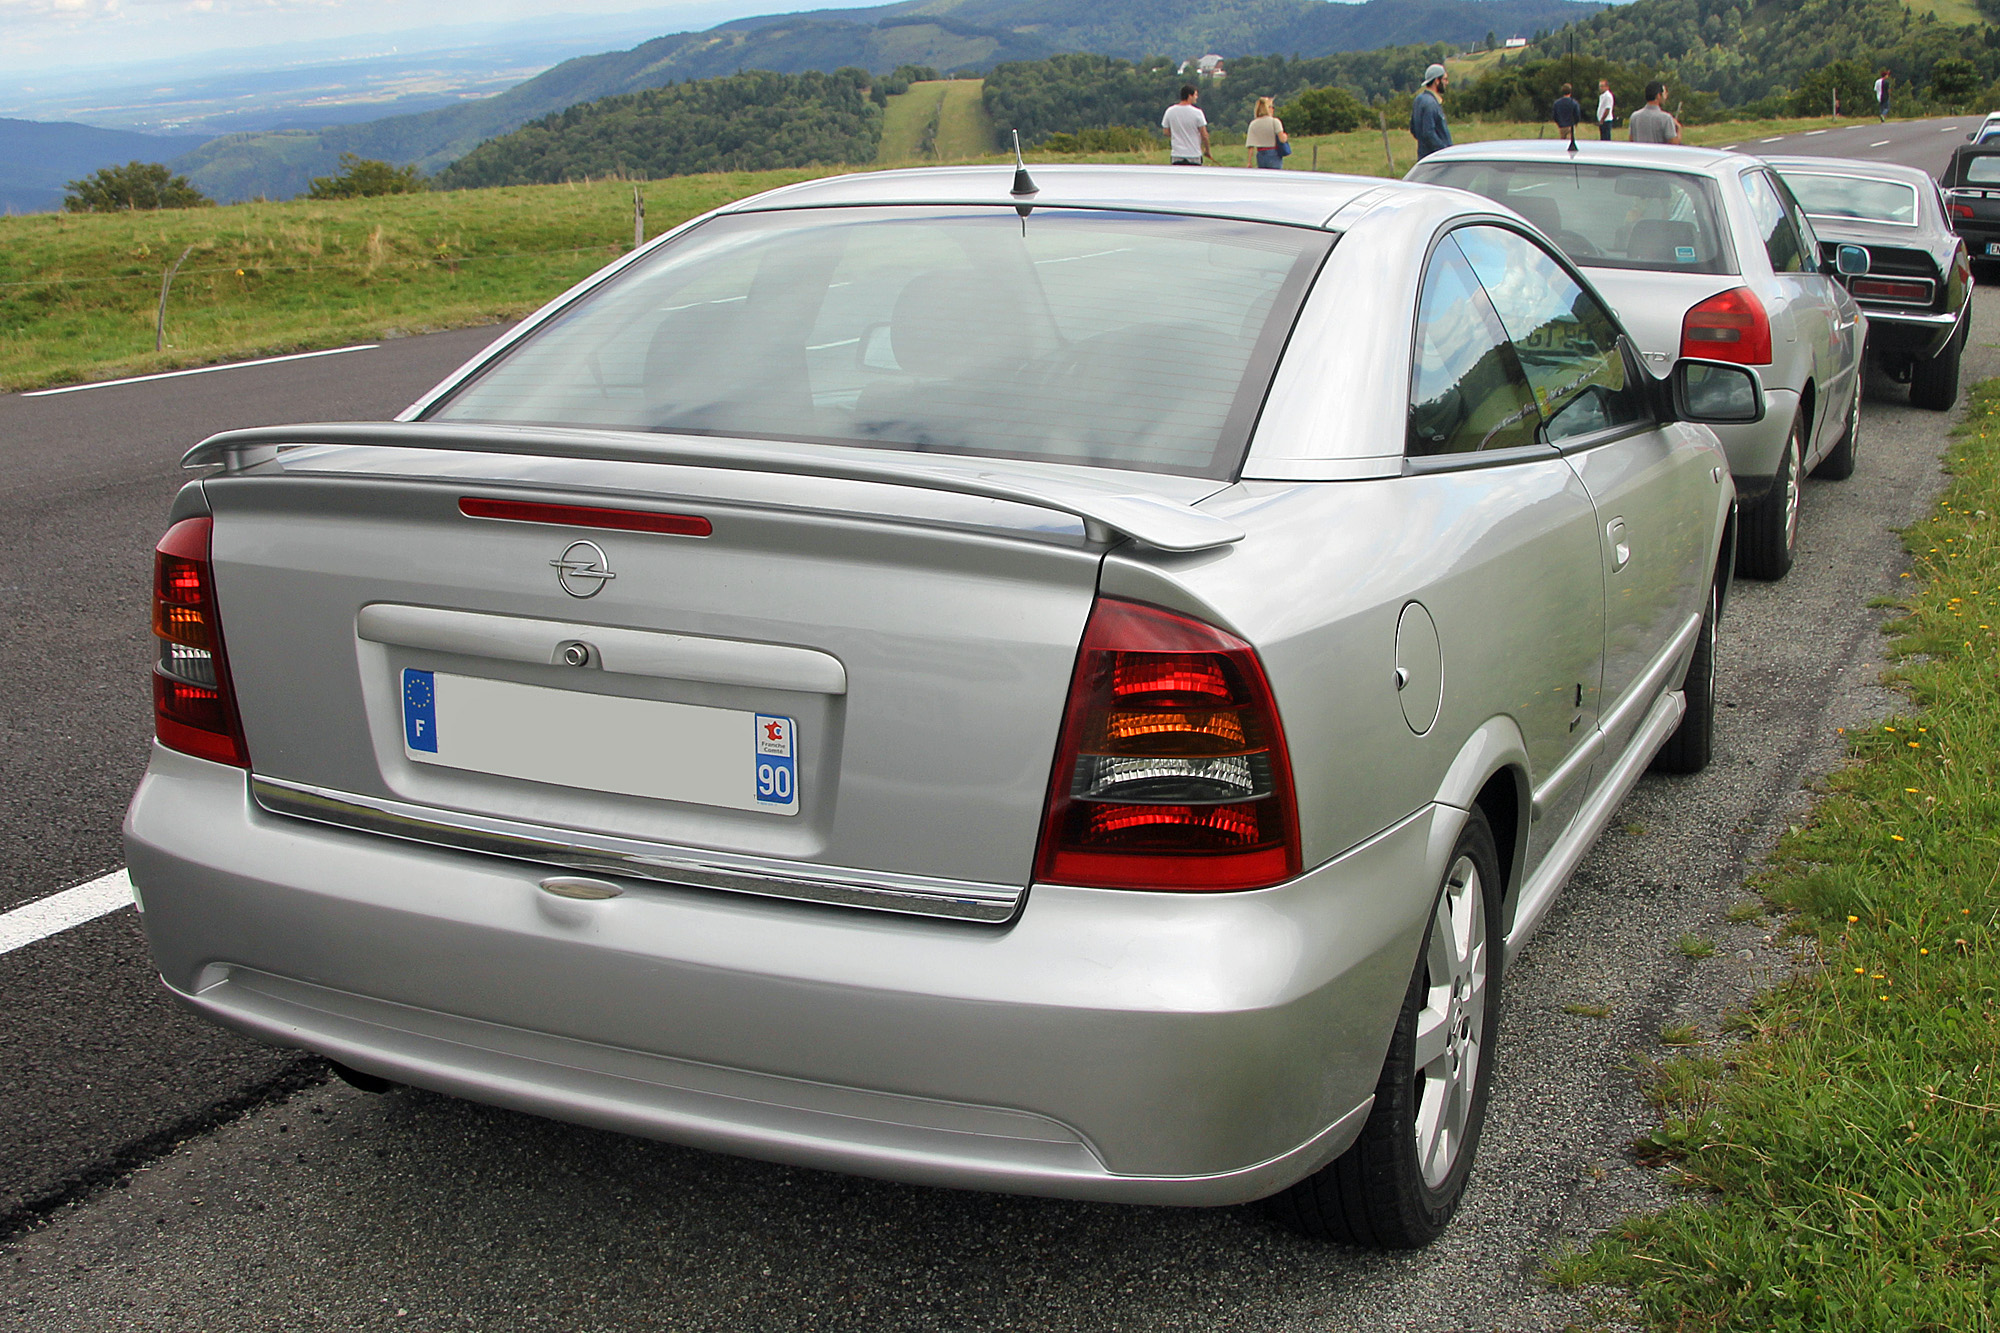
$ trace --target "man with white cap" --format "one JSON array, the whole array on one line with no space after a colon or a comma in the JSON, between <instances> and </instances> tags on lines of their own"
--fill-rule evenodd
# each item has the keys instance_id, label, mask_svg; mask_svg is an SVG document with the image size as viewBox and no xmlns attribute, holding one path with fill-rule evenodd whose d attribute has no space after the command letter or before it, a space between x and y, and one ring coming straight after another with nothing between
<instances>
[{"instance_id":1,"label":"man with white cap","mask_svg":"<svg viewBox=\"0 0 2000 1333\"><path fill-rule=\"evenodd\" d=\"M1447 74L1443 65L1433 63L1424 72L1423 85L1413 102L1409 130L1417 142L1417 156L1419 160L1453 144L1442 106L1442 95L1447 85Z\"/></svg>"}]
</instances>

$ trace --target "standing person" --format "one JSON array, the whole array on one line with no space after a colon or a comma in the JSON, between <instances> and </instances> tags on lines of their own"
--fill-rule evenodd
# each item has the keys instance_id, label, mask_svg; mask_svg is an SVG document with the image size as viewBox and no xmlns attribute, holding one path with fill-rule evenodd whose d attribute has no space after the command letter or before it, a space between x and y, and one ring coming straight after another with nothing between
<instances>
[{"instance_id":1,"label":"standing person","mask_svg":"<svg viewBox=\"0 0 2000 1333\"><path fill-rule=\"evenodd\" d=\"M1413 102L1411 113L1410 132L1417 142L1417 156L1419 160L1453 144L1441 100L1449 79L1442 64L1432 64L1425 70L1422 87Z\"/></svg>"},{"instance_id":2,"label":"standing person","mask_svg":"<svg viewBox=\"0 0 2000 1333\"><path fill-rule=\"evenodd\" d=\"M1645 86L1645 105L1630 117L1629 139L1636 143L1677 144L1681 143L1681 125L1663 106L1666 89L1664 82L1654 80Z\"/></svg>"},{"instance_id":3,"label":"standing person","mask_svg":"<svg viewBox=\"0 0 2000 1333\"><path fill-rule=\"evenodd\" d=\"M1600 140L1609 142L1612 138L1612 131L1615 121L1615 100L1607 79L1599 79L1600 90L1597 105L1596 119L1600 135Z\"/></svg>"},{"instance_id":4,"label":"standing person","mask_svg":"<svg viewBox=\"0 0 2000 1333\"><path fill-rule=\"evenodd\" d=\"M1879 119L1885 123L1890 112L1892 89L1892 77L1890 71L1884 68L1875 83L1874 88L1878 106Z\"/></svg>"},{"instance_id":5,"label":"standing person","mask_svg":"<svg viewBox=\"0 0 2000 1333\"><path fill-rule=\"evenodd\" d=\"M1192 83L1181 88L1180 101L1166 110L1161 122L1170 139L1170 163L1177 166L1201 166L1210 153L1210 136L1205 115L1195 104L1200 90Z\"/></svg>"},{"instance_id":6,"label":"standing person","mask_svg":"<svg viewBox=\"0 0 2000 1333\"><path fill-rule=\"evenodd\" d=\"M1288 143L1288 135L1281 120L1276 116L1273 99L1268 96L1257 98L1246 138L1247 165L1255 168L1282 169L1284 153L1280 145Z\"/></svg>"},{"instance_id":7,"label":"standing person","mask_svg":"<svg viewBox=\"0 0 2000 1333\"><path fill-rule=\"evenodd\" d=\"M1572 85L1567 82L1561 85L1560 95L1553 104L1552 116L1560 136L1574 144L1576 128L1581 118L1581 105L1572 95Z\"/></svg>"}]
</instances>

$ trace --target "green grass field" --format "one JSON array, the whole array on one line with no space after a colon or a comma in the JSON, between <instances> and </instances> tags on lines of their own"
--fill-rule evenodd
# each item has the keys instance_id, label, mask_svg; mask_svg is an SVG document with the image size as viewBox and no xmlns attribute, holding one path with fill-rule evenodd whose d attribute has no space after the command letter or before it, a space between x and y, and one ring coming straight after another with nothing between
<instances>
[{"instance_id":1,"label":"green grass field","mask_svg":"<svg viewBox=\"0 0 2000 1333\"><path fill-rule=\"evenodd\" d=\"M16 390L496 321L532 310L630 246L632 185L613 181L316 202L255 203L209 209L101 215L40 215L0 218L0 389ZM997 161L975 80L920 84L891 103L891 127L913 147L938 105L937 162ZM678 177L644 183L650 236L730 199L846 167ZM1399 177L1415 160L1407 130L1392 124L1385 139L1379 129L1296 140L1290 167L1337 172ZM1690 130L1690 141L1731 143L1828 124L1817 120L1722 124ZM161 277L185 246L193 247L168 299L167 348L155 353L152 333ZM1459 141L1536 136L1537 126L1465 123L1453 126ZM1162 161L1158 153L1087 157L1032 155L1034 161ZM1241 146L1218 140L1218 163L1242 165ZM884 153L883 166L912 164Z\"/></svg>"},{"instance_id":2,"label":"green grass field","mask_svg":"<svg viewBox=\"0 0 2000 1333\"><path fill-rule=\"evenodd\" d=\"M1737 1034L1651 1071L1650 1088L1666 1119L1641 1152L1672 1163L1692 1201L1658 1216L1636 1220L1585 1254L1560 1257L1551 1272L1558 1282L1623 1284L1648 1328L1991 1333L2000 1304L2000 682L2000 380L1982 386L1947 458L1954 481L1933 514L1904 535L1915 565L1889 653L1909 709L1851 740L1855 764L1837 773L1810 824L1784 838L1758 888L1820 962L1731 1023Z\"/></svg>"},{"instance_id":3,"label":"green grass field","mask_svg":"<svg viewBox=\"0 0 2000 1333\"><path fill-rule=\"evenodd\" d=\"M890 166L967 160L986 156L994 151L994 128L981 100L983 80L962 79L913 83L907 92L888 98L877 165ZM924 132L935 123L930 151L923 151Z\"/></svg>"}]
</instances>

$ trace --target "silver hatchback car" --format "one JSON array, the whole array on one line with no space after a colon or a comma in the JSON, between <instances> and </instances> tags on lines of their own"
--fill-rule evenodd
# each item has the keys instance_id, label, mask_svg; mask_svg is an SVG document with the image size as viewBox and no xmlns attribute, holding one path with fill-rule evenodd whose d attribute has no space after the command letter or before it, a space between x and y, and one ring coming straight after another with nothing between
<instances>
[{"instance_id":1,"label":"silver hatchback car","mask_svg":"<svg viewBox=\"0 0 2000 1333\"><path fill-rule=\"evenodd\" d=\"M1741 366L1688 362L1657 378L1576 271L1515 219L1459 191L1300 173L970 168L835 178L756 196L691 222L566 293L395 421L234 431L199 445L156 559L156 748L125 828L146 930L167 986L197 1012L270 1041L320 1051L362 1085L402 1083L689 1145L906 1181L1098 1200L1221 1205L1272 1196L1307 1231L1385 1246L1421 1245L1443 1228L1470 1170L1490 1079L1502 972L1649 761L1683 772L1706 762L1713 715L1713 639L1732 564L1733 488L1707 421L1754 420L1762 390Z\"/></svg>"},{"instance_id":2,"label":"silver hatchback car","mask_svg":"<svg viewBox=\"0 0 2000 1333\"><path fill-rule=\"evenodd\" d=\"M1496 141L1447 149L1420 162L1407 178L1473 190L1525 216L1586 271L1657 368L1694 354L1756 367L1771 399L1769 415L1756 425L1718 428L1743 503L1739 569L1747 576L1773 580L1789 572L1796 551L1802 482L1809 471L1835 481L1852 475L1858 443L1866 319L1821 248L1811 223L1778 173L1756 158L1719 150L1627 143L1588 143L1574 153L1562 142ZM1845 271L1866 272L1867 251L1844 247Z\"/></svg>"}]
</instances>

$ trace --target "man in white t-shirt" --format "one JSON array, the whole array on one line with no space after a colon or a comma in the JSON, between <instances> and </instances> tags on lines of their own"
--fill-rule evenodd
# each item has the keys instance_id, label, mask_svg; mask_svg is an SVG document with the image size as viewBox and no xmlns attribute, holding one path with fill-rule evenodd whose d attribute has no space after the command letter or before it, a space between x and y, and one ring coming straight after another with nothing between
<instances>
[{"instance_id":1,"label":"man in white t-shirt","mask_svg":"<svg viewBox=\"0 0 2000 1333\"><path fill-rule=\"evenodd\" d=\"M1612 129L1615 119L1615 100L1608 81L1600 79L1600 93L1597 104L1596 120L1602 141L1610 141L1612 137Z\"/></svg>"},{"instance_id":2,"label":"man in white t-shirt","mask_svg":"<svg viewBox=\"0 0 2000 1333\"><path fill-rule=\"evenodd\" d=\"M1183 85L1180 101L1166 110L1161 122L1170 139L1170 160L1173 165L1200 166L1210 152L1210 138L1205 114L1195 106L1200 91L1194 84Z\"/></svg>"}]
</instances>

